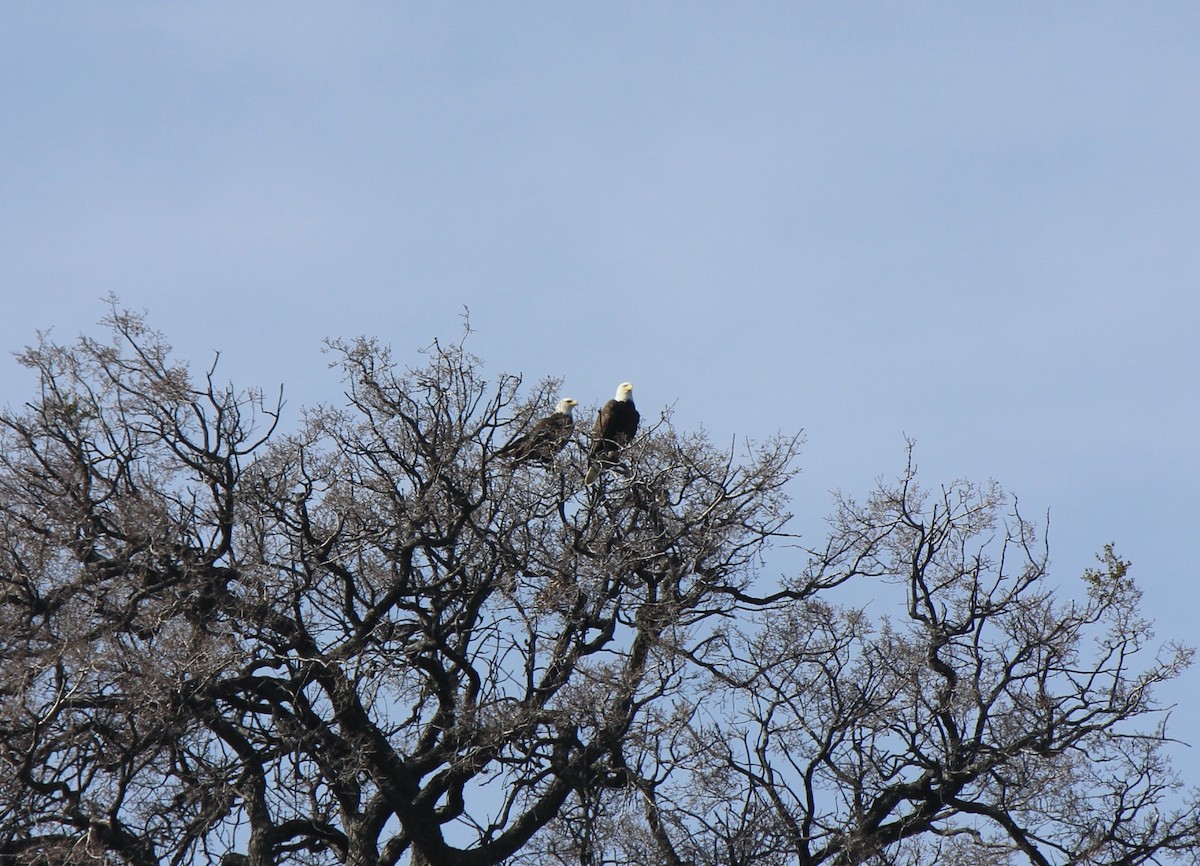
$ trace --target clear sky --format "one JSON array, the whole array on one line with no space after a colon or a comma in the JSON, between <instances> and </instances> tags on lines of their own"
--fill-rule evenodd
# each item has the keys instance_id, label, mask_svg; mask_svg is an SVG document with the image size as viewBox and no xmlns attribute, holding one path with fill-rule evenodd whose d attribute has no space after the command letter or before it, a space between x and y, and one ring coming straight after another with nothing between
<instances>
[{"instance_id":1,"label":"clear sky","mask_svg":"<svg viewBox=\"0 0 1200 866\"><path fill-rule=\"evenodd\" d=\"M1196 542L1200 535L1200 406L1200 3L827 3L62 3L6 3L0 13L0 349L17 350L49 326L62 341L96 328L108 292L140 310L200 369L220 351L222 372L240 385L285 386L291 410L340 394L320 345L329 336L376 335L413 363L432 337L458 337L464 306L476 331L468 344L492 370L565 378L565 393L591 408L629 379L644 418L671 404L680 428L705 427L719 443L805 429L807 441L794 491L797 531L818 542L834 488L863 497L877 477L898 475L909 435L926 483L997 478L1033 517L1049 511L1054 578L1070 586L1107 541L1134 564L1160 637L1199 640ZM1172 732L1195 745L1179 755L1192 783L1200 783L1200 668L1167 696L1180 702ZM0 403L19 404L33 394L16 362L0 358Z\"/></svg>"}]
</instances>

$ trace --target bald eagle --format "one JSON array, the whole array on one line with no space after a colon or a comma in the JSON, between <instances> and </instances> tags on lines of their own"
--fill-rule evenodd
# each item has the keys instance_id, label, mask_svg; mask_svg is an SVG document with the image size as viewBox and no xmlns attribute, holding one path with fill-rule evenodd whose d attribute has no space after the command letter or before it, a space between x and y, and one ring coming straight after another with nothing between
<instances>
[{"instance_id":1,"label":"bald eagle","mask_svg":"<svg viewBox=\"0 0 1200 866\"><path fill-rule=\"evenodd\" d=\"M562 450L570 438L574 428L573 409L579 402L569 397L558 401L554 413L540 420L526 433L515 437L496 452L497 456L511 460L515 465L531 461L547 463Z\"/></svg>"},{"instance_id":2,"label":"bald eagle","mask_svg":"<svg viewBox=\"0 0 1200 866\"><path fill-rule=\"evenodd\" d=\"M585 485L594 482L604 467L616 465L616 452L630 442L636 434L640 418L632 398L633 384L625 382L618 387L614 398L608 401L600 410L593 431L593 439L589 454L589 466L585 480Z\"/></svg>"}]
</instances>

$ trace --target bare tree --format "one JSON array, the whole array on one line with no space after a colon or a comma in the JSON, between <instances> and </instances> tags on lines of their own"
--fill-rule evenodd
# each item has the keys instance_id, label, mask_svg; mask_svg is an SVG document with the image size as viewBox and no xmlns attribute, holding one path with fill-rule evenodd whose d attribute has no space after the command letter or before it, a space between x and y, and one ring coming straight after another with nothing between
<instances>
[{"instance_id":1,"label":"bare tree","mask_svg":"<svg viewBox=\"0 0 1200 866\"><path fill-rule=\"evenodd\" d=\"M1151 626L1137 614L1140 595L1124 562L1107 546L1096 569L1084 573L1080 593L1067 598L1047 581L1045 541L997 486L960 482L933 493L919 489L911 463L896 485L883 485L865 505L841 501L827 549L813 553L796 595L688 655L710 677L670 747L647 755L645 811L660 851L624 862L720 864L910 864L939 863L1126 864L1199 861L1200 820L1195 791L1186 798L1165 757L1167 709L1153 700L1154 687L1179 675L1193 654L1182 646L1150 647ZM874 583L876 599L869 608L833 604L806 589L851 577Z\"/></svg>"},{"instance_id":2,"label":"bare tree","mask_svg":"<svg viewBox=\"0 0 1200 866\"><path fill-rule=\"evenodd\" d=\"M4 791L2 850L15 860L112 858L131 863L208 861L394 863L409 849L428 863L498 863L521 849L570 800L625 786L624 743L679 686L684 674L667 638L738 608L754 557L786 518L778 507L795 441L772 442L743 467L664 428L627 453L642 481L583 490L581 453L568 453L550 470L513 468L491 458L512 420L544 410L547 388L520 404L514 377L489 386L461 345L430 347L426 367L398 372L384 349L367 342L334 345L345 370L349 405L310 411L298 433L270 439L279 411L256 394L216 387L211 371L199 388L137 316L113 312L114 345L85 340L67 349L45 341L20 358L40 375L41 399L5 417L0 462L4 517L4 762L14 779Z\"/></svg>"},{"instance_id":3,"label":"bare tree","mask_svg":"<svg viewBox=\"0 0 1200 866\"><path fill-rule=\"evenodd\" d=\"M1161 751L1166 736L1152 688L1182 670L1189 653L1169 646L1154 657L1126 564L1109 551L1077 600L1056 598L1030 526L1015 514L1003 525L1000 492L961 484L926 499L910 474L863 506L841 502L829 543L795 579L772 585L758 574L771 541L783 537L798 438L773 438L737 457L659 421L622 451L627 471L584 486L586 438L542 466L512 464L495 453L556 401L554 380L525 393L512 375L489 381L462 343L429 346L422 365L406 370L370 340L330 344L346 378L342 405L311 408L291 433L279 429L281 401L219 385L211 368L197 382L142 319L112 308L112 342L40 343L19 357L39 378L38 398L0 418L0 863L392 864L815 864L951 862L1130 863L1196 855L1197 810L1178 796ZM896 594L896 622L836 602L843 586L868 584Z\"/></svg>"}]
</instances>

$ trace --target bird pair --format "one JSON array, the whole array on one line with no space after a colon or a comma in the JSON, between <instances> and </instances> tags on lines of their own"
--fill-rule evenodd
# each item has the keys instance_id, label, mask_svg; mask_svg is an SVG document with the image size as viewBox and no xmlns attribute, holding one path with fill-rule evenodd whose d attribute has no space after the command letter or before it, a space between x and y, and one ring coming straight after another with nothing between
<instances>
[{"instance_id":1,"label":"bird pair","mask_svg":"<svg viewBox=\"0 0 1200 866\"><path fill-rule=\"evenodd\" d=\"M585 483L589 484L595 481L604 467L616 464L616 452L631 441L636 433L640 418L632 398L633 384L625 382L618 387L615 397L607 402L600 410L594 427L588 457L588 468ZM553 414L538 421L529 432L519 435L497 451L497 455L518 464L532 461L546 463L560 452L570 438L574 427L572 411L579 402L569 397L559 401Z\"/></svg>"}]
</instances>

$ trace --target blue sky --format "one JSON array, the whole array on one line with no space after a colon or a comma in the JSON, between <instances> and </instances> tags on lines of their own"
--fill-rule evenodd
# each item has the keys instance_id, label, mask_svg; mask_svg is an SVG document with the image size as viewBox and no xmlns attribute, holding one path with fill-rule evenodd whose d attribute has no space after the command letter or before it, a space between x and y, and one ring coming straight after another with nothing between
<instances>
[{"instance_id":1,"label":"blue sky","mask_svg":"<svg viewBox=\"0 0 1200 866\"><path fill-rule=\"evenodd\" d=\"M492 370L565 378L565 393L593 406L630 379L644 417L672 404L679 427L705 426L717 442L805 429L803 472L793 487L798 531L816 542L834 489L865 496L876 477L899 474L910 435L926 482L995 478L1019 496L1026 514L1050 512L1054 576L1069 585L1108 540L1133 563L1161 637L1195 638L1200 462L1196 455L1200 354L1200 5L1192 3L669 3L353 3L9 3L0 14L0 276L6 303L0 347L16 351L47 326L63 341L96 329L108 292L149 317L199 369L221 351L221 371L241 385L285 386L291 410L340 393L320 348L323 337L377 335L408 361L434 337L457 337L464 306L476 331L468 344ZM1197 745L1180 756L1193 782L1200 782L1200 669L1176 691L1175 734ZM31 394L29 378L11 361L0 363L0 402L19 404Z\"/></svg>"}]
</instances>

